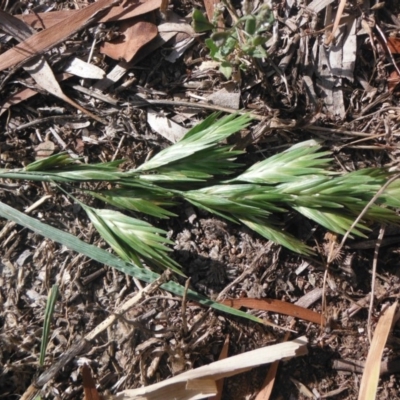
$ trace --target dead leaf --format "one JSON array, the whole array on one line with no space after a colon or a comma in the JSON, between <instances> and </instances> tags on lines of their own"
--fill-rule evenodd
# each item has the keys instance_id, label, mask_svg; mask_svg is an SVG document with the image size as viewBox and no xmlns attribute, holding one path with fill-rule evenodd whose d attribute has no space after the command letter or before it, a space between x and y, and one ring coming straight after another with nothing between
<instances>
[{"instance_id":1,"label":"dead leaf","mask_svg":"<svg viewBox=\"0 0 400 400\"><path fill-rule=\"evenodd\" d=\"M35 149L36 156L35 157L36 160L42 159L51 156L54 152L55 148L55 144L52 142L48 140L46 140L38 145Z\"/></svg>"},{"instance_id":2,"label":"dead leaf","mask_svg":"<svg viewBox=\"0 0 400 400\"><path fill-rule=\"evenodd\" d=\"M172 41L172 51L165 59L170 62L175 62L185 51L188 48L194 43L194 39L197 35L192 26L187 23L186 20L182 18L174 22L169 19L167 22L159 26L159 30L160 34L171 33L175 35Z\"/></svg>"},{"instance_id":3,"label":"dead leaf","mask_svg":"<svg viewBox=\"0 0 400 400\"><path fill-rule=\"evenodd\" d=\"M86 62L78 58L75 57L69 61L67 65L64 66L64 71L73 75L86 79L103 79L106 75L104 71L99 67L95 65Z\"/></svg>"},{"instance_id":4,"label":"dead leaf","mask_svg":"<svg viewBox=\"0 0 400 400\"><path fill-rule=\"evenodd\" d=\"M86 364L83 364L81 370L83 383L84 393L84 400L100 400L101 398L96 388L94 379L93 379L90 367Z\"/></svg>"},{"instance_id":5,"label":"dead leaf","mask_svg":"<svg viewBox=\"0 0 400 400\"><path fill-rule=\"evenodd\" d=\"M123 60L127 62L131 61L141 47L148 43L156 37L158 33L157 27L154 24L136 19L130 19L132 20L125 21L120 24L120 28L121 36L111 42L104 42L100 48L100 52L116 60Z\"/></svg>"},{"instance_id":6,"label":"dead leaf","mask_svg":"<svg viewBox=\"0 0 400 400\"><path fill-rule=\"evenodd\" d=\"M235 308L245 307L278 313L298 318L304 319L304 320L319 324L325 324L324 316L318 313L296 305L275 299L264 299L244 298L239 299L228 299L221 302L223 304Z\"/></svg>"},{"instance_id":7,"label":"dead leaf","mask_svg":"<svg viewBox=\"0 0 400 400\"><path fill-rule=\"evenodd\" d=\"M113 6L105 15L98 20L99 23L102 23L114 21L120 21L142 15L160 8L161 0L143 0L134 2L130 1L128 6L126 6L126 2L121 2L121 4ZM36 29L47 29L54 25L61 23L67 18L79 12L79 10L69 10L67 11L64 10L60 11L54 11L45 13L29 14L23 14L15 15L15 17L23 21L27 24Z\"/></svg>"},{"instance_id":8,"label":"dead leaf","mask_svg":"<svg viewBox=\"0 0 400 400\"><path fill-rule=\"evenodd\" d=\"M307 338L304 336L292 341L269 346L254 350L203 366L186 372L155 384L141 388L123 391L112 397L115 400L131 400L140 398L142 400L170 399L189 400L200 399L209 396L210 380L217 380L244 372L257 366L278 360L307 354ZM200 387L198 391L194 390L187 390L195 386ZM205 385L200 385L203 380ZM194 385L193 381L199 381ZM208 390L207 394L203 393Z\"/></svg>"},{"instance_id":9,"label":"dead leaf","mask_svg":"<svg viewBox=\"0 0 400 400\"><path fill-rule=\"evenodd\" d=\"M125 75L128 70L138 62L157 49L163 45L177 34L177 32L162 32L163 26L165 26L168 22L165 22L158 25L158 30L159 34L154 40L150 42L145 46L140 49L137 54L132 61L128 63L124 61L120 61L107 75L106 77L95 84L94 87L99 90L104 91L109 87L114 84ZM172 12L168 12L168 21L171 22L177 22L181 20L181 17L176 14Z\"/></svg>"},{"instance_id":10,"label":"dead leaf","mask_svg":"<svg viewBox=\"0 0 400 400\"><path fill-rule=\"evenodd\" d=\"M388 37L387 40L387 45L389 49L392 54L400 54L400 38L394 37Z\"/></svg>"},{"instance_id":11,"label":"dead leaf","mask_svg":"<svg viewBox=\"0 0 400 400\"><path fill-rule=\"evenodd\" d=\"M109 10L107 14L99 22L119 21L130 18L136 17L156 10L160 8L161 4L161 0L142 0L126 6L127 3L132 3L132 1L128 2L122 2L119 6L115 6Z\"/></svg>"},{"instance_id":12,"label":"dead leaf","mask_svg":"<svg viewBox=\"0 0 400 400\"><path fill-rule=\"evenodd\" d=\"M397 86L400 82L400 76L396 70L395 70L393 71L392 71L387 81L388 81L388 88L389 92L392 92Z\"/></svg>"},{"instance_id":13,"label":"dead leaf","mask_svg":"<svg viewBox=\"0 0 400 400\"><path fill-rule=\"evenodd\" d=\"M314 396L312 392L304 384L297 380L291 377L290 378L290 379L292 382L297 388L302 395L308 398L313 399L314 399Z\"/></svg>"},{"instance_id":14,"label":"dead leaf","mask_svg":"<svg viewBox=\"0 0 400 400\"><path fill-rule=\"evenodd\" d=\"M217 388L217 393L215 396L209 397L209 399L207 400L220 400L222 397L224 379L221 379L216 382ZM225 340L219 356L219 360L221 360L226 359L228 355L229 345L229 336L228 334Z\"/></svg>"},{"instance_id":15,"label":"dead leaf","mask_svg":"<svg viewBox=\"0 0 400 400\"><path fill-rule=\"evenodd\" d=\"M223 88L211 94L208 98L212 103L213 104L238 110L240 105L240 96L241 96L240 92L236 92L230 91L225 88Z\"/></svg>"},{"instance_id":16,"label":"dead leaf","mask_svg":"<svg viewBox=\"0 0 400 400\"><path fill-rule=\"evenodd\" d=\"M364 372L362 377L358 399L361 400L374 400L376 397L380 372L380 368L382 356L392 325L398 303L396 301L392 306L388 307L381 316L376 327L370 347L365 365Z\"/></svg>"},{"instance_id":17,"label":"dead leaf","mask_svg":"<svg viewBox=\"0 0 400 400\"><path fill-rule=\"evenodd\" d=\"M152 109L148 109L147 117L147 121L151 128L165 138L173 143L179 141L186 133L189 129L184 128L166 117L161 115L156 111Z\"/></svg>"},{"instance_id":18,"label":"dead leaf","mask_svg":"<svg viewBox=\"0 0 400 400\"><path fill-rule=\"evenodd\" d=\"M204 0L204 5L206 10L207 16L209 21L212 21L214 14L215 5L221 2L219 1L221 0Z\"/></svg>"},{"instance_id":19,"label":"dead leaf","mask_svg":"<svg viewBox=\"0 0 400 400\"><path fill-rule=\"evenodd\" d=\"M0 71L9 68L26 61L40 54L61 42L71 35L82 29L100 17L100 13L105 10L119 0L98 0L97 2L90 5L69 16L60 23L49 28L34 34L27 39L0 55Z\"/></svg>"}]
</instances>

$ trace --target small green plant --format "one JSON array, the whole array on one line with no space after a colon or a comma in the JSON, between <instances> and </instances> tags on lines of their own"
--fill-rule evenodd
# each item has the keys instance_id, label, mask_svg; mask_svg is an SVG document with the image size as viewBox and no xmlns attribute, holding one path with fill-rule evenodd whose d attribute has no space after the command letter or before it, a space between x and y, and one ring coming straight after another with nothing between
<instances>
[{"instance_id":1,"label":"small green plant","mask_svg":"<svg viewBox=\"0 0 400 400\"><path fill-rule=\"evenodd\" d=\"M235 69L247 69L249 62L252 58L266 58L268 55L263 45L269 39L268 31L274 19L271 11L268 5L263 5L253 14L247 14L237 19L232 27L219 28L218 22L222 17L224 6L220 7L221 3L215 7L214 17L211 22L197 9L193 11L193 24L196 32L201 32L212 31L211 37L204 41L210 51L210 55L213 60L220 62L220 70L228 80Z\"/></svg>"},{"instance_id":2,"label":"small green plant","mask_svg":"<svg viewBox=\"0 0 400 400\"><path fill-rule=\"evenodd\" d=\"M85 164L64 154L58 154L16 170L0 170L0 178L30 180L62 183L65 189L92 196L126 212L124 213L109 209L96 209L79 202L100 234L114 250L118 257L81 241L76 237L34 219L0 202L0 217L10 219L93 259L116 268L146 282L152 282L160 276L149 269L169 268L183 276L179 266L169 255L171 242L164 231L146 222L145 215L161 219L174 217L174 207L186 201L199 208L235 223L245 225L262 236L300 254L313 254L313 249L286 231L281 215L298 213L331 231L342 235L349 229L354 236L365 237L371 223L392 223L400 225L400 217L396 211L400 206L400 180L392 182L371 205L356 226L352 227L353 222L379 191L395 174L386 168L370 168L348 173L338 173L329 169L332 159L329 151L321 151L321 144L314 140L299 143L278 154L245 168L234 160L242 151L234 150L224 142L229 136L247 127L252 119L247 115L229 115L218 120L219 114L213 114L192 129L177 143L161 151L143 164L134 169L123 171L119 168L122 160L98 164ZM188 296L204 305L260 322L257 318L214 302L189 290ZM100 191L85 189L78 183L109 182L108 188ZM163 288L179 295L185 294L185 288L170 280Z\"/></svg>"}]
</instances>

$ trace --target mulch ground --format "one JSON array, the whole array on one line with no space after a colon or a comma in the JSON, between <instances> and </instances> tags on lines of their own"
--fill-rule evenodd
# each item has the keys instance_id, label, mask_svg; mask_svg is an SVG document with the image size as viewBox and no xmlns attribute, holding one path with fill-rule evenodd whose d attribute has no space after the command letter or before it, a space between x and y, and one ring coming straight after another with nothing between
<instances>
[{"instance_id":1,"label":"mulch ground","mask_svg":"<svg viewBox=\"0 0 400 400\"><path fill-rule=\"evenodd\" d=\"M294 327L297 336L308 335L309 355L281 363L271 399L307 399L311 390L315 398L354 399L358 397L362 366L354 362L365 361L369 348L367 319L375 245L380 227L373 227L369 239L350 241L331 266L324 285L325 265L332 239L325 230L302 217L288 215L288 230L315 249L316 257L304 258L267 241L244 227L231 224L187 205L176 211L178 218L163 221L149 220L164 229L175 243L173 258L182 265L196 291L214 298L246 270L251 271L228 290L229 297L272 298L294 303L311 291L324 288L310 308L326 314L329 323L324 327L298 320ZM273 5L277 18L277 40L269 56L241 73L241 81L231 82L229 90L240 95L240 106L261 117L245 132L232 140L247 151L242 161L249 165L303 139L318 138L333 152L337 170L349 171L371 166L395 165L398 161L400 96L395 84L395 69L376 27L387 37L400 37L400 9L397 0L391 0L382 9L372 10L365 4L350 3L344 11L358 21L375 19L370 34L364 32L356 37L357 52L353 76L337 80L344 112L336 114L325 103L327 93L317 59L312 56L316 44L323 42L325 8L303 25L290 23L302 18L303 4L278 2ZM133 279L16 225L0 220L0 399L19 397L41 372L49 367L77 341L107 317L122 302L139 290ZM128 165L139 165L150 155L170 144L147 124L147 107L133 107L131 101L138 93L149 99L195 102L227 87L227 81L216 68L200 73L199 66L210 58L200 35L174 64L164 59L172 44L156 49L141 60L116 84L104 91L119 102L113 105L72 89L73 84L81 84L81 78L72 78L61 86L69 96L108 123L103 125L76 111L73 107L43 92L12 107L1 117L0 168L19 168L36 159L40 142L55 142L55 152L62 150L53 133L57 132L67 147L88 163L124 158ZM122 317L45 385L41 398L75 399L84 397L79 367L84 361L89 364L99 392L104 395L157 382L182 372L217 360L226 336L230 337L229 356L281 341L285 332L208 310L190 301L186 306L186 319L182 320L182 299L159 289ZM52 194L31 212L32 216L102 247L106 246L79 206L49 185L36 182L18 182L0 180L0 200L22 211L47 195ZM384 306L398 298L400 291L400 265L399 228L387 227L383 243L379 250L372 317L372 332ZM381 379L377 399L400 399L399 367L395 360L400 359L400 329L395 325L386 348L383 361L391 361ZM254 399L261 387L268 368L261 367L225 381L223 399ZM59 52L50 51L49 59L56 70L62 63L64 53L68 55L75 49L82 58L87 57L94 36L89 26L62 43ZM44 368L38 366L44 311L48 292L55 282L60 286ZM167 104L152 106L162 116L167 116L188 127L205 118L211 111ZM5 101L16 91L35 84L22 69L1 71L1 98ZM187 16L194 7L203 7L202 1L173 2L170 8L180 16ZM99 54L100 40L95 47L95 60L107 73L118 62ZM2 1L1 8L12 14L28 12L27 4ZM289 327L289 316L256 312L284 328ZM14 40L5 34L0 37L2 51L15 45ZM66 1L55 4L56 9L74 9L84 5ZM31 12L46 8L38 1L30 3ZM334 17L338 4L332 2ZM322 310L322 297L326 303L326 310Z\"/></svg>"}]
</instances>

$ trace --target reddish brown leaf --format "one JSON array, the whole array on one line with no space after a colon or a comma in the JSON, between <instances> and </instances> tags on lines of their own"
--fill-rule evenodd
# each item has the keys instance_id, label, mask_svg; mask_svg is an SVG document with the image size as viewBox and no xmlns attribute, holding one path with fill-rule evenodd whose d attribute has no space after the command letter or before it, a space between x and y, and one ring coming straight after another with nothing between
<instances>
[{"instance_id":1,"label":"reddish brown leaf","mask_svg":"<svg viewBox=\"0 0 400 400\"><path fill-rule=\"evenodd\" d=\"M392 71L388 79L388 89L391 93L393 91L400 82L400 77L397 71L395 70L393 71Z\"/></svg>"},{"instance_id":2,"label":"reddish brown leaf","mask_svg":"<svg viewBox=\"0 0 400 400\"><path fill-rule=\"evenodd\" d=\"M103 23L113 21L120 21L142 15L160 8L161 0L147 0L135 1L131 0L128 4L124 3L114 6L102 17L97 21ZM54 25L61 23L67 18L79 12L79 10L70 10L56 11L44 13L32 14L27 14L14 15L35 29L47 29Z\"/></svg>"},{"instance_id":3,"label":"reddish brown leaf","mask_svg":"<svg viewBox=\"0 0 400 400\"><path fill-rule=\"evenodd\" d=\"M123 60L127 62L131 61L138 51L142 47L156 37L158 33L157 27L152 23L141 21L136 18L121 23L120 28L121 36L111 42L104 42L100 48L100 52L116 60Z\"/></svg>"},{"instance_id":4,"label":"reddish brown leaf","mask_svg":"<svg viewBox=\"0 0 400 400\"><path fill-rule=\"evenodd\" d=\"M84 364L81 369L84 391L84 400L99 400L101 399L95 386L95 382L92 376L90 367L86 364Z\"/></svg>"},{"instance_id":5,"label":"reddish brown leaf","mask_svg":"<svg viewBox=\"0 0 400 400\"><path fill-rule=\"evenodd\" d=\"M209 400L220 400L222 397L223 386L224 382L224 378L221 379L217 381L216 382L217 390L217 394L213 396L209 397ZM219 356L218 360L222 360L227 358L228 356L229 344L230 340L228 335L225 340Z\"/></svg>"},{"instance_id":6,"label":"reddish brown leaf","mask_svg":"<svg viewBox=\"0 0 400 400\"><path fill-rule=\"evenodd\" d=\"M235 308L245 307L278 313L294 317L303 319L315 323L320 324L324 324L325 322L323 315L313 311L293 304L278 300L274 299L263 299L244 298L240 299L223 300L222 304Z\"/></svg>"},{"instance_id":7,"label":"reddish brown leaf","mask_svg":"<svg viewBox=\"0 0 400 400\"><path fill-rule=\"evenodd\" d=\"M204 4L209 21L212 21L214 13L214 8L216 4L220 3L220 0L204 0Z\"/></svg>"},{"instance_id":8,"label":"reddish brown leaf","mask_svg":"<svg viewBox=\"0 0 400 400\"><path fill-rule=\"evenodd\" d=\"M390 37L387 40L387 45L389 49L392 54L400 54L400 38Z\"/></svg>"},{"instance_id":9,"label":"reddish brown leaf","mask_svg":"<svg viewBox=\"0 0 400 400\"><path fill-rule=\"evenodd\" d=\"M37 33L0 55L0 71L11 67L29 59L45 51L66 39L67 37L80 30L96 19L100 17L99 13L109 7L118 0L98 0L97 2L90 5L69 16L60 23Z\"/></svg>"}]
</instances>

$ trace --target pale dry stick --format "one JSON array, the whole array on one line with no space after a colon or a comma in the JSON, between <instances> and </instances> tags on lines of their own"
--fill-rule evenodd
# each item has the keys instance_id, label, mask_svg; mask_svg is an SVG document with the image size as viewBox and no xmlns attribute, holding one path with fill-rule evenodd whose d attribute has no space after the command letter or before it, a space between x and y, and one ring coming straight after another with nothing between
<instances>
[{"instance_id":1,"label":"pale dry stick","mask_svg":"<svg viewBox=\"0 0 400 400\"><path fill-rule=\"evenodd\" d=\"M59 123L63 121L69 120L78 121L82 122L82 119L75 115L60 115L56 116L47 117L36 119L25 124L20 125L17 127L13 129L9 129L10 131L17 132L21 131L39 124L42 124L50 122Z\"/></svg>"},{"instance_id":2,"label":"pale dry stick","mask_svg":"<svg viewBox=\"0 0 400 400\"><path fill-rule=\"evenodd\" d=\"M386 52L388 53L391 59L392 63L392 64L396 70L396 71L400 76L400 70L394 58L392 53L389 48L387 44L387 40L385 35L383 31L381 29L377 23L375 26L375 27L381 37L385 47Z\"/></svg>"},{"instance_id":3,"label":"pale dry stick","mask_svg":"<svg viewBox=\"0 0 400 400\"><path fill-rule=\"evenodd\" d=\"M182 312L181 310L182 318L182 329L184 336L186 336L188 332L187 321L186 315L187 295L187 291L188 293L191 278L190 277L186 280L185 284L185 288L184 293L182 299Z\"/></svg>"},{"instance_id":4,"label":"pale dry stick","mask_svg":"<svg viewBox=\"0 0 400 400\"><path fill-rule=\"evenodd\" d=\"M375 245L373 263L371 283L371 292L369 308L367 324L368 339L371 344L372 340L372 333L371 329L372 325L372 315L374 303L375 284L376 278L376 274L378 258L379 251L385 231L385 227L386 226L382 225L379 232L378 238Z\"/></svg>"},{"instance_id":5,"label":"pale dry stick","mask_svg":"<svg viewBox=\"0 0 400 400\"><path fill-rule=\"evenodd\" d=\"M111 160L111 161L115 161L116 158L119 152L126 137L126 135L122 135L121 139L120 140L116 150Z\"/></svg>"},{"instance_id":6,"label":"pale dry stick","mask_svg":"<svg viewBox=\"0 0 400 400\"><path fill-rule=\"evenodd\" d=\"M59 135L56 130L52 127L49 128L49 129L52 134L57 141L60 147L63 151L67 151L71 158L76 159L80 158L79 157L73 150L69 149L68 150L68 146Z\"/></svg>"},{"instance_id":7,"label":"pale dry stick","mask_svg":"<svg viewBox=\"0 0 400 400\"><path fill-rule=\"evenodd\" d=\"M325 45L330 45L330 44L333 40L336 32L338 28L346 3L346 0L340 0L340 2L334 22L332 31L328 37L325 41Z\"/></svg>"},{"instance_id":8,"label":"pale dry stick","mask_svg":"<svg viewBox=\"0 0 400 400\"><path fill-rule=\"evenodd\" d=\"M71 348L58 358L56 362L48 369L44 372L29 386L20 399L21 400L33 400L38 394L44 385L54 378L62 368L75 357L82 353L84 349L88 346L89 342L93 340L98 335L112 325L117 319L119 315L123 314L143 299L145 295L149 295L156 290L163 284L168 281L171 273L169 270L166 270L159 278L140 291L133 297L125 302L117 311L118 312L111 315L90 332L82 339L71 346Z\"/></svg>"},{"instance_id":9,"label":"pale dry stick","mask_svg":"<svg viewBox=\"0 0 400 400\"><path fill-rule=\"evenodd\" d=\"M338 249L336 250L335 255L339 253L343 247L349 236L351 232L354 228L360 221L366 213L371 206L372 206L382 193L386 190L388 186L400 177L400 173L395 175L386 182L378 191L368 203L356 219L352 224L343 237ZM333 260L328 260L329 263Z\"/></svg>"},{"instance_id":10,"label":"pale dry stick","mask_svg":"<svg viewBox=\"0 0 400 400\"><path fill-rule=\"evenodd\" d=\"M144 296L150 294L159 288L163 284L169 280L171 275L171 270L166 270L157 280L150 284L140 291L133 297L128 300L123 304L119 308L116 312L108 317L95 328L85 336L85 340L92 341L95 337L106 329L114 323L118 318L118 314L123 314L133 307L136 304L143 300Z\"/></svg>"},{"instance_id":11,"label":"pale dry stick","mask_svg":"<svg viewBox=\"0 0 400 400\"><path fill-rule=\"evenodd\" d=\"M331 262L335 257L334 256L333 258L336 241L336 235L333 235L335 236L331 239L331 243L329 251L323 279L322 298L322 306L321 304L322 310L322 314L326 314L327 307L326 296L326 287L329 271L329 266Z\"/></svg>"},{"instance_id":12,"label":"pale dry stick","mask_svg":"<svg viewBox=\"0 0 400 400\"><path fill-rule=\"evenodd\" d=\"M324 127L320 127L312 125L305 125L307 126L302 126L301 129L306 130L324 132L335 134L346 135L358 137L368 137L371 135L370 134L363 132L354 131L337 129L335 128ZM295 127L298 128L299 130L299 127Z\"/></svg>"},{"instance_id":13,"label":"pale dry stick","mask_svg":"<svg viewBox=\"0 0 400 400\"><path fill-rule=\"evenodd\" d=\"M385 133L380 134L372 135L371 137L358 139L349 143L347 143L337 148L337 151L341 151L344 148L350 148L350 146L354 146L355 144L378 138L383 137L387 134ZM377 147L376 145L375 147Z\"/></svg>"},{"instance_id":14,"label":"pale dry stick","mask_svg":"<svg viewBox=\"0 0 400 400\"><path fill-rule=\"evenodd\" d=\"M224 288L219 294L216 300L216 301L220 301L224 300L226 295L232 287L239 283L241 281L247 276L252 273L259 267L257 264L258 262L265 253L264 251L260 251L252 262L250 266L242 272L242 274Z\"/></svg>"},{"instance_id":15,"label":"pale dry stick","mask_svg":"<svg viewBox=\"0 0 400 400\"><path fill-rule=\"evenodd\" d=\"M144 107L154 105L162 105L180 107L200 108L215 111L220 111L232 114L245 114L256 120L263 121L266 117L256 114L252 113L246 110L238 110L227 107L220 106L211 104L198 103L183 101L179 101L156 99L146 99L140 98L137 96L133 99L131 99L128 103L134 107ZM273 129L278 129L282 127L278 127Z\"/></svg>"}]
</instances>

